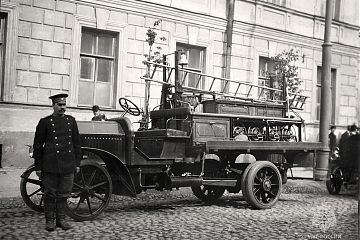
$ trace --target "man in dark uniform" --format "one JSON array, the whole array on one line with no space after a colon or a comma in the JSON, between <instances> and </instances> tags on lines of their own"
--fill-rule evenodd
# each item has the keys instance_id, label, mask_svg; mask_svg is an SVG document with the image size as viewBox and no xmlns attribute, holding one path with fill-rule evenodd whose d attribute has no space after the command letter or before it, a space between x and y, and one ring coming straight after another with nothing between
<instances>
[{"instance_id":1,"label":"man in dark uniform","mask_svg":"<svg viewBox=\"0 0 360 240\"><path fill-rule=\"evenodd\" d=\"M57 94L49 97L52 100L53 114L41 119L37 125L33 144L36 174L41 177L44 189L44 207L46 224L45 229L49 231L53 231L57 225L64 230L71 228L70 224L65 221L65 214L64 210L67 199L72 190L74 174L80 172L81 148L78 128L74 117L65 114L66 108L66 100L67 94ZM55 212L56 214L56 225L55 227Z\"/></svg>"}]
</instances>

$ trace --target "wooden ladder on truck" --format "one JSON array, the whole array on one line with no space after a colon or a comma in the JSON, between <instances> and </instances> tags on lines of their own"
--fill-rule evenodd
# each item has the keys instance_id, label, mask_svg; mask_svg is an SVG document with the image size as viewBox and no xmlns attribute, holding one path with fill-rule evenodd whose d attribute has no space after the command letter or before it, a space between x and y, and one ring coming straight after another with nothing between
<instances>
[{"instance_id":1,"label":"wooden ladder on truck","mask_svg":"<svg viewBox=\"0 0 360 240\"><path fill-rule=\"evenodd\" d=\"M208 75L200 72L195 69L185 68L177 66L173 67L166 64L147 61L143 61L150 69L149 75L140 78L143 79L147 82L152 82L161 84L166 87L174 89L172 99L175 103L176 108L176 102L181 102L181 99L184 95L189 94L194 96L198 94L202 96L202 99L221 99L259 103L274 105L286 106L288 112L291 110L302 110L308 97L303 95L289 92L285 89L280 89L257 85L248 82L230 79ZM158 76L158 72L162 72L162 80L156 79L154 78ZM192 81L191 85L187 84L190 77Z\"/></svg>"}]
</instances>

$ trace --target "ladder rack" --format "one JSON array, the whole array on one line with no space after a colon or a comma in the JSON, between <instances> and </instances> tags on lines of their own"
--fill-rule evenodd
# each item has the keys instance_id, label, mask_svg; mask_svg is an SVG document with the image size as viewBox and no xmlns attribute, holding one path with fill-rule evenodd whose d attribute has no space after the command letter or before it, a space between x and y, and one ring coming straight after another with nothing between
<instances>
[{"instance_id":1,"label":"ladder rack","mask_svg":"<svg viewBox=\"0 0 360 240\"><path fill-rule=\"evenodd\" d=\"M207 96L214 99L221 98L230 100L255 102L273 105L282 105L295 110L302 110L308 97L300 94L286 93L282 90L258 85L243 81L239 81L230 79L213 76L202 73L189 68L176 68L165 64L148 61L144 61L150 68L151 71L149 76L140 77L146 81L155 82L161 84L166 84L167 86L175 88L175 92L185 93L189 93L193 95L200 94L205 98ZM162 71L163 75L163 80L154 79L156 71ZM193 82L192 86L188 86L187 82L190 76L192 76ZM178 72L178 76L175 76L176 69Z\"/></svg>"}]
</instances>

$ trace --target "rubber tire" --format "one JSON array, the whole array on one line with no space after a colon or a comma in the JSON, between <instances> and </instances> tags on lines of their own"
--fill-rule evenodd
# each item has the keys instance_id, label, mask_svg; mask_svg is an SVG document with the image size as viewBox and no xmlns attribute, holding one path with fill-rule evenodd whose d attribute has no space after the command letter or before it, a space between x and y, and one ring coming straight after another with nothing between
<instances>
[{"instance_id":1,"label":"rubber tire","mask_svg":"<svg viewBox=\"0 0 360 240\"><path fill-rule=\"evenodd\" d=\"M246 180L248 173L253 166L254 166L256 162L252 162L254 163L249 164L245 169L242 175L241 182L241 188L242 194L245 200L248 201L247 198L248 200L247 191L245 190L246 188Z\"/></svg>"},{"instance_id":2,"label":"rubber tire","mask_svg":"<svg viewBox=\"0 0 360 240\"><path fill-rule=\"evenodd\" d=\"M27 168L23 174L21 176L20 187L20 191L22 198L26 205L30 207L32 209L38 212L44 212L44 204L42 200L40 200L40 205L32 201L27 191L27 187L26 187L29 182L29 177L33 172L35 175L35 167L33 163L31 166ZM38 179L34 180L39 183L39 189L36 189L42 192L41 180L36 180ZM36 185L38 184L33 184Z\"/></svg>"},{"instance_id":3,"label":"rubber tire","mask_svg":"<svg viewBox=\"0 0 360 240\"><path fill-rule=\"evenodd\" d=\"M91 213L86 215L82 214L78 214L78 213L73 211L71 207L68 205L69 203L70 196L67 202L65 209L67 215L77 221L82 221L93 220L103 212L107 207L110 201L111 196L113 187L112 184L112 180L108 172L104 167L93 160L82 160L80 166L80 175L82 170L88 166L96 167L106 178L106 179L108 186L107 193L105 196L105 200L101 206L95 211ZM76 177L74 180L74 187L75 185ZM76 194L73 191L72 195ZM87 181L88 179L84 180Z\"/></svg>"},{"instance_id":4,"label":"rubber tire","mask_svg":"<svg viewBox=\"0 0 360 240\"><path fill-rule=\"evenodd\" d=\"M281 193L282 187L282 179L279 171L276 166L272 163L268 161L257 161L251 168L247 174L245 181L245 194L247 197L247 201L250 205L256 209L266 209L270 208L275 205L279 198ZM276 180L278 184L278 188L275 197L271 202L267 203L258 200L254 194L254 180L256 175L259 171L263 169L264 168L269 168L275 172L277 178Z\"/></svg>"}]
</instances>

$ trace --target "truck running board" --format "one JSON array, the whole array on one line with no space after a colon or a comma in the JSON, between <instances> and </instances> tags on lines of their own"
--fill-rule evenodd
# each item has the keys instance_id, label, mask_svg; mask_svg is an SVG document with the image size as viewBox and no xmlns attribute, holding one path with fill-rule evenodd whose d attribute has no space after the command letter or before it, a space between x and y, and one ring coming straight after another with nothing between
<instances>
[{"instance_id":1,"label":"truck running board","mask_svg":"<svg viewBox=\"0 0 360 240\"><path fill-rule=\"evenodd\" d=\"M201 186L203 181L204 180L200 177L191 177L187 176L183 177L175 176L171 176L173 177L170 177L171 182L171 186L172 188L187 187L194 187Z\"/></svg>"},{"instance_id":2,"label":"truck running board","mask_svg":"<svg viewBox=\"0 0 360 240\"><path fill-rule=\"evenodd\" d=\"M235 179L210 179L212 180L206 179L206 180L200 177L187 177L189 176L183 177L177 177L172 176L174 177L170 177L171 181L171 187L173 188L186 187L194 187L203 185L210 186L216 186L231 187L235 187L238 181Z\"/></svg>"},{"instance_id":3,"label":"truck running board","mask_svg":"<svg viewBox=\"0 0 360 240\"><path fill-rule=\"evenodd\" d=\"M204 180L202 181L203 185L210 186L216 186L231 187L235 187L238 181L239 180L233 179L215 179L213 180Z\"/></svg>"}]
</instances>

